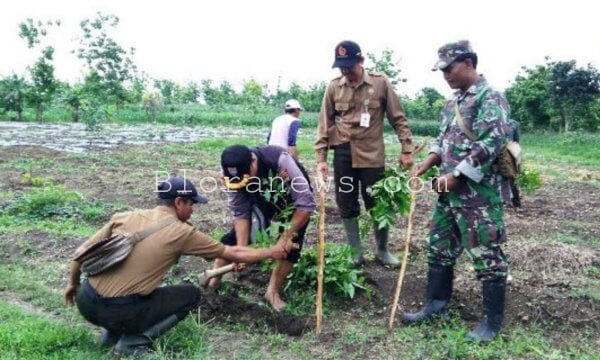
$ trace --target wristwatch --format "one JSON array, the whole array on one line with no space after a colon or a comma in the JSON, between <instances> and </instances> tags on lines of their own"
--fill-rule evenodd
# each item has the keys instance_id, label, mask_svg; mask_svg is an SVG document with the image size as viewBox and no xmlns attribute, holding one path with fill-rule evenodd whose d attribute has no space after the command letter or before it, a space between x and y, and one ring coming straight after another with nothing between
<instances>
[{"instance_id":1,"label":"wristwatch","mask_svg":"<svg viewBox=\"0 0 600 360\"><path fill-rule=\"evenodd\" d=\"M454 171L453 169L452 175L456 178L460 177L461 176L461 172L459 170L455 169Z\"/></svg>"}]
</instances>

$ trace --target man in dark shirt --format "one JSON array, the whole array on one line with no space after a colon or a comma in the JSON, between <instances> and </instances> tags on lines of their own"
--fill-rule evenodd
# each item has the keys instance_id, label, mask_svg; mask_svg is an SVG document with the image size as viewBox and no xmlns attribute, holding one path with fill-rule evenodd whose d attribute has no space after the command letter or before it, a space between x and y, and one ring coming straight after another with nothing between
<instances>
[{"instance_id":1,"label":"man in dark shirt","mask_svg":"<svg viewBox=\"0 0 600 360\"><path fill-rule=\"evenodd\" d=\"M224 181L227 188L228 204L234 218L234 227L220 241L227 245L248 245L251 237L252 212L257 212L268 224L272 219L289 224L276 229L279 237L278 243L284 244L290 238L299 247L290 251L286 259L279 261L271 276L265 298L275 310L279 311L286 305L279 292L284 280L294 264L298 261L305 233L311 213L316 209L314 195L304 168L287 152L279 146L263 146L252 149L242 145L233 145L224 150L221 157ZM215 261L215 268L223 266L230 262L226 259L220 258ZM213 288L218 287L220 279L214 278L209 285Z\"/></svg>"}]
</instances>

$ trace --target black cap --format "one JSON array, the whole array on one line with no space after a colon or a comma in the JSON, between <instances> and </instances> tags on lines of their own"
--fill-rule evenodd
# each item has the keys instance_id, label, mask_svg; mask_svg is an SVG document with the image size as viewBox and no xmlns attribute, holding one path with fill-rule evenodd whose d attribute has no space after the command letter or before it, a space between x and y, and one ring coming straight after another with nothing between
<instances>
[{"instance_id":1,"label":"black cap","mask_svg":"<svg viewBox=\"0 0 600 360\"><path fill-rule=\"evenodd\" d=\"M208 199L198 194L198 193L193 183L185 178L175 176L167 178L168 179L159 183L156 190L159 199L173 199L180 197L190 199L195 203L204 204L208 202Z\"/></svg>"},{"instance_id":2,"label":"black cap","mask_svg":"<svg viewBox=\"0 0 600 360\"><path fill-rule=\"evenodd\" d=\"M339 43L335 48L335 60L332 66L333 68L340 67L351 67L358 61L363 59L362 53L359 45L355 42L346 40Z\"/></svg>"},{"instance_id":3,"label":"black cap","mask_svg":"<svg viewBox=\"0 0 600 360\"><path fill-rule=\"evenodd\" d=\"M224 176L229 178L229 181L233 183L240 182L245 174L250 174L250 169L252 157L252 153L248 147L243 145L233 145L226 148L221 155L221 164Z\"/></svg>"}]
</instances>

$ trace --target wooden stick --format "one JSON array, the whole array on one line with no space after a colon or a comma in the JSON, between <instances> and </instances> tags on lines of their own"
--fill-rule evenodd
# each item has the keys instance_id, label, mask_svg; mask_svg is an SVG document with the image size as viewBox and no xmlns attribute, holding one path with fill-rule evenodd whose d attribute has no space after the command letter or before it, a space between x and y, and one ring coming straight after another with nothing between
<instances>
[{"instance_id":1,"label":"wooden stick","mask_svg":"<svg viewBox=\"0 0 600 360\"><path fill-rule=\"evenodd\" d=\"M325 222L325 198L324 187L325 183L322 174L318 176L318 202L319 210L318 233L318 266L317 287L316 310L316 316L317 320L316 329L317 334L321 334L322 312L323 280L324 268L324 236L325 228L324 230Z\"/></svg>"},{"instance_id":2,"label":"wooden stick","mask_svg":"<svg viewBox=\"0 0 600 360\"><path fill-rule=\"evenodd\" d=\"M403 258L397 283L389 320L388 326L388 330L392 332L395 316L396 310L398 306L401 290L402 285L408 260L410 243L412 228L412 224L413 216L415 208L416 191L411 190L410 203L410 209L408 217L408 223L405 241L405 246Z\"/></svg>"},{"instance_id":3,"label":"wooden stick","mask_svg":"<svg viewBox=\"0 0 600 360\"><path fill-rule=\"evenodd\" d=\"M209 269L204 271L199 275L198 280L199 285L203 287L207 285L209 280L214 277L222 275L227 273L233 271L234 265L233 263L232 263L216 269Z\"/></svg>"}]
</instances>

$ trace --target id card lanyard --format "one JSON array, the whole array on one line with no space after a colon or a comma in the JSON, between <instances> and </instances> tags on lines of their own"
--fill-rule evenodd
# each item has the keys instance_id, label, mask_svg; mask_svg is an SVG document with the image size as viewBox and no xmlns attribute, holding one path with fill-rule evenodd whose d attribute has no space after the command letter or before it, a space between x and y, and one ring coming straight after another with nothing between
<instances>
[{"instance_id":1,"label":"id card lanyard","mask_svg":"<svg viewBox=\"0 0 600 360\"><path fill-rule=\"evenodd\" d=\"M363 127L368 128L370 125L370 114L368 111L368 110L369 98L365 99L363 103L364 105L364 110L362 114L361 112L360 122L360 126Z\"/></svg>"}]
</instances>

